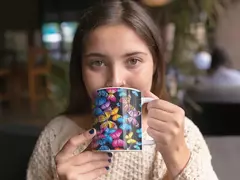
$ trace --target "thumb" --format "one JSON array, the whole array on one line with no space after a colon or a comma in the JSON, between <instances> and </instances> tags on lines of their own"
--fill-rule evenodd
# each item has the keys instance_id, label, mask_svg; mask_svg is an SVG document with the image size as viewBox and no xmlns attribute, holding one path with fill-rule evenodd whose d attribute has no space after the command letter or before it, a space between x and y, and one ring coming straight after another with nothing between
<instances>
[{"instance_id":1,"label":"thumb","mask_svg":"<svg viewBox=\"0 0 240 180\"><path fill-rule=\"evenodd\" d=\"M143 97L149 97L155 99L159 99L157 96L150 91L143 91Z\"/></svg>"}]
</instances>

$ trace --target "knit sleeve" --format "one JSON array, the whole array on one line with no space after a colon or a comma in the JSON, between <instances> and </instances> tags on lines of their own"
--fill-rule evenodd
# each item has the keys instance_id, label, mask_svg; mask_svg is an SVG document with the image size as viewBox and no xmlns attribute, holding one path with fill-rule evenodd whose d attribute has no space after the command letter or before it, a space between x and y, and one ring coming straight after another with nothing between
<instances>
[{"instance_id":1,"label":"knit sleeve","mask_svg":"<svg viewBox=\"0 0 240 180\"><path fill-rule=\"evenodd\" d=\"M56 178L54 175L53 170L54 166L53 153L51 146L51 142L53 141L54 137L53 130L51 129L47 126L41 133L38 139L34 149L28 165L27 174L27 180L55 180Z\"/></svg>"},{"instance_id":2,"label":"knit sleeve","mask_svg":"<svg viewBox=\"0 0 240 180\"><path fill-rule=\"evenodd\" d=\"M188 119L187 120L187 124L185 131L186 140L189 150L190 148L191 154L190 159L184 170L181 173L176 179L177 180L218 180L218 179L214 171L212 166L211 159L212 159L208 148L203 136L197 127Z\"/></svg>"}]
</instances>

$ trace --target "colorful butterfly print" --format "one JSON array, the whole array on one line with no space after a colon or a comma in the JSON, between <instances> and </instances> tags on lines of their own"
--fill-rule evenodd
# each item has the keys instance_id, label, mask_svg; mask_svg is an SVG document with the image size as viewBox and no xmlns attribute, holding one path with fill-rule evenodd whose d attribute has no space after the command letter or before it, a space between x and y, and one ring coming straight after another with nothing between
<instances>
[{"instance_id":1,"label":"colorful butterfly print","mask_svg":"<svg viewBox=\"0 0 240 180\"><path fill-rule=\"evenodd\" d=\"M130 125L131 124L136 127L139 127L139 123L136 118L130 117L127 119L127 121Z\"/></svg>"},{"instance_id":2,"label":"colorful butterfly print","mask_svg":"<svg viewBox=\"0 0 240 180\"><path fill-rule=\"evenodd\" d=\"M120 90L122 91L118 91L120 97L126 97L127 95L127 91L125 90Z\"/></svg>"},{"instance_id":3,"label":"colorful butterfly print","mask_svg":"<svg viewBox=\"0 0 240 180\"><path fill-rule=\"evenodd\" d=\"M130 94L129 96L125 97L121 97L119 101L124 104L130 104L131 98Z\"/></svg>"},{"instance_id":4,"label":"colorful butterfly print","mask_svg":"<svg viewBox=\"0 0 240 180\"><path fill-rule=\"evenodd\" d=\"M110 128L106 128L105 130L105 134L108 135L113 133L116 132L116 129L111 128L110 130Z\"/></svg>"},{"instance_id":5,"label":"colorful butterfly print","mask_svg":"<svg viewBox=\"0 0 240 180\"><path fill-rule=\"evenodd\" d=\"M113 128L117 125L115 123L109 120L110 116L110 112L104 112L104 115L100 115L98 118L98 122L100 122L101 123L100 128L103 129L109 128Z\"/></svg>"},{"instance_id":6,"label":"colorful butterfly print","mask_svg":"<svg viewBox=\"0 0 240 180\"><path fill-rule=\"evenodd\" d=\"M109 113L111 112L104 112L104 114L99 116L98 115L98 120L100 123L108 120L109 119L111 114ZM105 129L105 128L104 127L104 129Z\"/></svg>"},{"instance_id":7,"label":"colorful butterfly print","mask_svg":"<svg viewBox=\"0 0 240 180\"><path fill-rule=\"evenodd\" d=\"M105 103L101 105L101 109L104 110L110 107L110 101L106 101Z\"/></svg>"},{"instance_id":8,"label":"colorful butterfly print","mask_svg":"<svg viewBox=\"0 0 240 180\"><path fill-rule=\"evenodd\" d=\"M124 123L128 120L126 119L130 116L127 114L126 114L122 116L117 119L117 122L122 124L123 123Z\"/></svg>"},{"instance_id":9,"label":"colorful butterfly print","mask_svg":"<svg viewBox=\"0 0 240 180\"><path fill-rule=\"evenodd\" d=\"M114 94L109 94L107 98L109 100L113 102L116 102L116 96L115 98Z\"/></svg>"},{"instance_id":10,"label":"colorful butterfly print","mask_svg":"<svg viewBox=\"0 0 240 180\"><path fill-rule=\"evenodd\" d=\"M128 124L122 123L124 124L122 124L119 126L122 130L127 131L131 131L132 130L132 126Z\"/></svg>"},{"instance_id":11,"label":"colorful butterfly print","mask_svg":"<svg viewBox=\"0 0 240 180\"><path fill-rule=\"evenodd\" d=\"M125 146L125 142L123 140L119 139L115 139L114 141L113 139L112 145L114 148L123 147Z\"/></svg>"},{"instance_id":12,"label":"colorful butterfly print","mask_svg":"<svg viewBox=\"0 0 240 180\"><path fill-rule=\"evenodd\" d=\"M119 110L119 109L120 108L116 107L112 110L111 115L113 115L112 118L113 121L116 121L119 117L120 119L121 115L117 114Z\"/></svg>"},{"instance_id":13,"label":"colorful butterfly print","mask_svg":"<svg viewBox=\"0 0 240 180\"><path fill-rule=\"evenodd\" d=\"M104 110L104 112L107 112L111 114L112 109L110 105L109 107Z\"/></svg>"},{"instance_id":14,"label":"colorful butterfly print","mask_svg":"<svg viewBox=\"0 0 240 180\"><path fill-rule=\"evenodd\" d=\"M117 129L115 132L110 134L110 135L113 139L117 139L120 138L121 135L123 131L121 130L123 129Z\"/></svg>"},{"instance_id":15,"label":"colorful butterfly print","mask_svg":"<svg viewBox=\"0 0 240 180\"><path fill-rule=\"evenodd\" d=\"M108 95L108 94L105 90L101 90L99 91L98 92L98 96L107 97Z\"/></svg>"},{"instance_id":16,"label":"colorful butterfly print","mask_svg":"<svg viewBox=\"0 0 240 180\"><path fill-rule=\"evenodd\" d=\"M113 138L111 136L107 136L105 139L107 143L111 144L113 142Z\"/></svg>"},{"instance_id":17,"label":"colorful butterfly print","mask_svg":"<svg viewBox=\"0 0 240 180\"><path fill-rule=\"evenodd\" d=\"M106 104L107 99L104 97L97 97L95 100L95 104L96 106L100 106L104 104L105 102Z\"/></svg>"},{"instance_id":18,"label":"colorful butterfly print","mask_svg":"<svg viewBox=\"0 0 240 180\"><path fill-rule=\"evenodd\" d=\"M108 95L107 99L113 102L116 102L116 98L114 94L115 92L116 94L117 90L116 88L109 88L111 89L107 89Z\"/></svg>"},{"instance_id":19,"label":"colorful butterfly print","mask_svg":"<svg viewBox=\"0 0 240 180\"><path fill-rule=\"evenodd\" d=\"M100 146L101 144L101 146L106 144L107 142L107 140L105 139L98 139L97 142Z\"/></svg>"},{"instance_id":20,"label":"colorful butterfly print","mask_svg":"<svg viewBox=\"0 0 240 180\"><path fill-rule=\"evenodd\" d=\"M129 103L125 100L121 99L125 102L122 103L122 110L123 112L127 112L131 110L135 109L133 105L130 104L130 101Z\"/></svg>"},{"instance_id":21,"label":"colorful butterfly print","mask_svg":"<svg viewBox=\"0 0 240 180\"><path fill-rule=\"evenodd\" d=\"M141 113L142 112L135 110L137 109L135 109L130 111L127 113L131 116L130 117L129 116L127 120L128 122L129 123L137 127L139 127L139 123L137 119L135 118L138 117Z\"/></svg>"},{"instance_id":22,"label":"colorful butterfly print","mask_svg":"<svg viewBox=\"0 0 240 180\"><path fill-rule=\"evenodd\" d=\"M125 140L126 139L128 144L135 144L137 141L134 139L132 139L133 133L134 132L130 132L129 134L125 136Z\"/></svg>"},{"instance_id":23,"label":"colorful butterfly print","mask_svg":"<svg viewBox=\"0 0 240 180\"><path fill-rule=\"evenodd\" d=\"M119 90L116 88L109 88L108 87L107 92L113 94L117 92Z\"/></svg>"},{"instance_id":24,"label":"colorful butterfly print","mask_svg":"<svg viewBox=\"0 0 240 180\"><path fill-rule=\"evenodd\" d=\"M141 144L143 143L137 142L136 143L133 147L134 149L141 150L141 148L139 148L143 145Z\"/></svg>"},{"instance_id":25,"label":"colorful butterfly print","mask_svg":"<svg viewBox=\"0 0 240 180\"><path fill-rule=\"evenodd\" d=\"M132 95L133 94L136 96L138 96L139 93L136 91L132 91Z\"/></svg>"},{"instance_id":26,"label":"colorful butterfly print","mask_svg":"<svg viewBox=\"0 0 240 180\"><path fill-rule=\"evenodd\" d=\"M119 117L117 120L117 122L121 124L124 123L124 118L123 117Z\"/></svg>"},{"instance_id":27,"label":"colorful butterfly print","mask_svg":"<svg viewBox=\"0 0 240 180\"><path fill-rule=\"evenodd\" d=\"M136 130L136 134L137 133L139 138L142 138L142 132L141 128L140 128Z\"/></svg>"},{"instance_id":28,"label":"colorful butterfly print","mask_svg":"<svg viewBox=\"0 0 240 180\"><path fill-rule=\"evenodd\" d=\"M111 121L107 121L103 123L99 126L102 128L113 128L117 126L116 123L115 123Z\"/></svg>"},{"instance_id":29,"label":"colorful butterfly print","mask_svg":"<svg viewBox=\"0 0 240 180\"><path fill-rule=\"evenodd\" d=\"M98 108L94 108L93 112L95 116L98 116L103 114L105 113L101 110L103 109L101 109L97 107Z\"/></svg>"},{"instance_id":30,"label":"colorful butterfly print","mask_svg":"<svg viewBox=\"0 0 240 180\"><path fill-rule=\"evenodd\" d=\"M97 150L103 150L101 151L106 150L110 150L110 148L106 145L102 146Z\"/></svg>"},{"instance_id":31,"label":"colorful butterfly print","mask_svg":"<svg viewBox=\"0 0 240 180\"><path fill-rule=\"evenodd\" d=\"M132 110L128 111L128 114L132 117L137 117L141 115L141 113L142 112L138 111L134 108L135 109L130 109Z\"/></svg>"},{"instance_id":32,"label":"colorful butterfly print","mask_svg":"<svg viewBox=\"0 0 240 180\"><path fill-rule=\"evenodd\" d=\"M105 139L107 137L103 134L100 134L94 137L97 137L97 140L101 139Z\"/></svg>"}]
</instances>

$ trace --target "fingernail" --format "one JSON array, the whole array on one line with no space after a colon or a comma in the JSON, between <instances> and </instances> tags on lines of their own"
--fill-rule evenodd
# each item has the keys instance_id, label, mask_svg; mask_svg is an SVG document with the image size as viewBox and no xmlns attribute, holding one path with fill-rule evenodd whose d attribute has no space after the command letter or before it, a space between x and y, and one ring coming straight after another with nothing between
<instances>
[{"instance_id":1,"label":"fingernail","mask_svg":"<svg viewBox=\"0 0 240 180\"><path fill-rule=\"evenodd\" d=\"M112 153L108 153L108 156L111 157L112 157Z\"/></svg>"},{"instance_id":2,"label":"fingernail","mask_svg":"<svg viewBox=\"0 0 240 180\"><path fill-rule=\"evenodd\" d=\"M89 130L89 134L94 134L94 129L90 129L92 130Z\"/></svg>"},{"instance_id":3,"label":"fingernail","mask_svg":"<svg viewBox=\"0 0 240 180\"><path fill-rule=\"evenodd\" d=\"M107 171L108 169L109 171L109 167L105 167Z\"/></svg>"},{"instance_id":4,"label":"fingernail","mask_svg":"<svg viewBox=\"0 0 240 180\"><path fill-rule=\"evenodd\" d=\"M111 159L108 159L108 162L111 163Z\"/></svg>"}]
</instances>

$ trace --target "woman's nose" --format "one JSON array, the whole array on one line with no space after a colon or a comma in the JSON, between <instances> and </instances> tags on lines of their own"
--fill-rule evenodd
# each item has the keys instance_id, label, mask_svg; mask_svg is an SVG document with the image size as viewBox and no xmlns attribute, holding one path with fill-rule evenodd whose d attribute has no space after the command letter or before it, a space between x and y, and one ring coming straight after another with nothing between
<instances>
[{"instance_id":1,"label":"woman's nose","mask_svg":"<svg viewBox=\"0 0 240 180\"><path fill-rule=\"evenodd\" d=\"M122 70L115 68L117 69L114 69L110 71L109 70L108 79L106 83L106 86L109 87L124 87L126 84L123 71L120 71Z\"/></svg>"}]
</instances>

